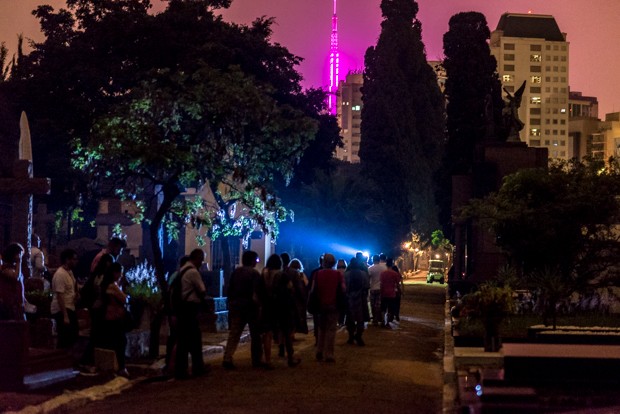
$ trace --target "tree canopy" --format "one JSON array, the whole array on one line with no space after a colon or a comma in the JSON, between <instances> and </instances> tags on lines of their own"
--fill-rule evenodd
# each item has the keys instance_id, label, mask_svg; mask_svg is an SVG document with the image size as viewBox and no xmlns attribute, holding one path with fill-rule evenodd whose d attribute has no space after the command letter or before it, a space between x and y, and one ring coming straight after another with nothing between
<instances>
[{"instance_id":1,"label":"tree canopy","mask_svg":"<svg viewBox=\"0 0 620 414\"><path fill-rule=\"evenodd\" d=\"M558 161L547 169L529 169L520 171L506 177L500 190L483 199L472 200L471 204L466 210L467 216L477 219L495 233L498 244L509 256L514 264L526 275L532 274L549 273L548 269L555 269L564 283L577 289L593 282L602 282L619 274L617 264L620 259L620 236L616 227L620 219L620 202L617 197L620 192L620 171L617 160L612 159L607 163L601 161L587 160L583 162L573 161Z\"/></svg>"},{"instance_id":2,"label":"tree canopy","mask_svg":"<svg viewBox=\"0 0 620 414\"><path fill-rule=\"evenodd\" d=\"M338 141L336 122L325 118L316 102L321 91L303 92L296 66L301 60L282 46L270 42L272 19L260 18L247 26L224 22L213 10L229 6L230 0L170 1L165 11L152 15L150 0L67 0L68 8L56 11L49 6L40 6L34 13L40 21L46 40L33 46L34 50L20 59L9 83L18 105L26 109L32 122L36 166L53 181L66 183L75 191L85 191L82 187L56 177L59 171L68 173L71 142L76 152L75 163L83 177L99 190L117 189L126 196L158 194L160 198L154 209L147 202L145 214L154 229L174 213L187 220L188 212L205 206L179 196L185 187L208 184L218 204L194 219L194 223L211 225L211 235L242 235L254 224L262 225L268 230L275 231L277 221L284 213L270 183L277 178L287 182L320 125L325 137L321 145ZM246 220L238 220L231 206L242 200L247 206ZM152 240L156 261L160 257L157 240ZM161 263L155 263L162 277Z\"/></svg>"},{"instance_id":3,"label":"tree canopy","mask_svg":"<svg viewBox=\"0 0 620 414\"><path fill-rule=\"evenodd\" d=\"M367 194L373 201L382 207L384 212L380 228L383 232L382 243L385 249L396 250L411 231L416 232L428 239L432 230L437 228L436 208L434 198L433 175L438 167L445 139L444 133L445 125L444 101L433 69L428 65L421 37L421 22L417 20L418 4L412 0L382 0L381 5L383 16L381 33L376 46L371 47L366 51L365 62L361 131L362 137L359 154L367 178L375 181L379 191Z\"/></svg>"}]
</instances>

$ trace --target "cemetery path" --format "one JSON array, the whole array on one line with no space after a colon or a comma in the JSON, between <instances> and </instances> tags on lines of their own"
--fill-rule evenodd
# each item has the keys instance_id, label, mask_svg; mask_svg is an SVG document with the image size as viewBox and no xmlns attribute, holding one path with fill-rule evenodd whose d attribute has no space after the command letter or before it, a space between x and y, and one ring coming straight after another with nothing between
<instances>
[{"instance_id":1,"label":"cemetery path","mask_svg":"<svg viewBox=\"0 0 620 414\"><path fill-rule=\"evenodd\" d=\"M335 354L336 364L318 363L314 357L314 339L312 335L296 335L300 340L295 343L296 354L303 362L295 368L288 368L285 359L274 358L276 368L272 371L251 368L248 343L241 345L235 355L236 371L225 371L221 365L221 353L205 358L212 366L212 372L204 377L183 381L154 382L150 381L139 382L117 395L77 407L65 406L61 412L71 413L86 412L90 414L116 412L145 414L167 412L190 413L312 413L395 412L436 413L442 411L444 322L445 288L441 286L416 285L407 285L401 308L401 321L392 325L393 329L371 326L364 332L365 347L346 344L347 334L343 329L337 333Z\"/></svg>"}]
</instances>

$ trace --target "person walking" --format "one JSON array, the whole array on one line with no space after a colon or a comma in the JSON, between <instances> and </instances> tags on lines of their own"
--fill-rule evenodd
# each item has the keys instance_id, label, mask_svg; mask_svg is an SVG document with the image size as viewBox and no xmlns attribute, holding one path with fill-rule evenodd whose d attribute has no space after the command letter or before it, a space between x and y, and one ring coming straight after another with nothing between
<instances>
[{"instance_id":1,"label":"person walking","mask_svg":"<svg viewBox=\"0 0 620 414\"><path fill-rule=\"evenodd\" d=\"M231 275L227 290L229 328L229 332L222 364L225 369L234 369L233 356L237 348L243 330L247 324L250 332L252 367L261 367L262 349L260 330L258 324L258 304L255 300L255 294L257 285L261 276L255 268L259 260L258 254L254 251L248 250L242 254L242 266L235 269Z\"/></svg>"},{"instance_id":2,"label":"person walking","mask_svg":"<svg viewBox=\"0 0 620 414\"><path fill-rule=\"evenodd\" d=\"M366 345L362 338L367 314L367 300L369 285L368 277L364 267L357 258L352 258L344 276L345 280L348 303L348 308L346 320L346 325L349 336L347 343L350 344L356 343L360 346Z\"/></svg>"},{"instance_id":3,"label":"person walking","mask_svg":"<svg viewBox=\"0 0 620 414\"><path fill-rule=\"evenodd\" d=\"M325 360L325 362L335 362L334 353L335 339L339 312L337 305L337 291L340 287L344 293L346 290L343 274L332 268L336 265L336 259L332 254L326 253L323 259L323 267L315 276L313 282L313 289L316 289L317 295L319 299L318 336L318 342L316 355L316 359L320 361Z\"/></svg>"},{"instance_id":4,"label":"person walking","mask_svg":"<svg viewBox=\"0 0 620 414\"><path fill-rule=\"evenodd\" d=\"M302 361L294 356L293 335L298 324L298 313L296 297L296 285L298 281L298 274L292 269L288 268L284 271L277 273L274 279L274 294L276 309L275 313L276 319L276 332L280 346L285 349L289 367L295 367Z\"/></svg>"},{"instance_id":5,"label":"person walking","mask_svg":"<svg viewBox=\"0 0 620 414\"><path fill-rule=\"evenodd\" d=\"M205 257L203 250L195 248L190 254L190 258L187 264L180 270L181 284L179 309L177 314L178 336L175 370L175 379L188 379L188 354L191 354L192 362L192 376L204 375L206 371L202 353L202 336L199 324L198 316L200 308L206 294L206 289L198 269L200 269Z\"/></svg>"},{"instance_id":6,"label":"person walking","mask_svg":"<svg viewBox=\"0 0 620 414\"><path fill-rule=\"evenodd\" d=\"M380 278L381 302L381 326L388 328L390 328L390 324L394 319L396 299L397 292L401 279L400 274L392 269L393 263L392 259L388 258L386 263L387 269L381 273Z\"/></svg>"},{"instance_id":7,"label":"person walking","mask_svg":"<svg viewBox=\"0 0 620 414\"><path fill-rule=\"evenodd\" d=\"M348 265L345 259L341 258L337 260L336 266L336 270L342 274L344 276L346 270L348 266ZM346 309L342 309L339 313L338 322L338 327L343 326L345 325L346 313Z\"/></svg>"},{"instance_id":8,"label":"person walking","mask_svg":"<svg viewBox=\"0 0 620 414\"><path fill-rule=\"evenodd\" d=\"M179 266L177 270L171 274L167 281L168 285L168 290L166 293L164 301L164 312L167 318L168 326L168 336L166 344L165 364L162 371L166 376L174 372L174 366L176 363L176 349L178 342L178 323L177 318L178 310L174 309L171 296L173 288L181 289L180 279L176 279L180 276L180 272L189 261L189 256L184 254L179 261Z\"/></svg>"},{"instance_id":9,"label":"person walking","mask_svg":"<svg viewBox=\"0 0 620 414\"><path fill-rule=\"evenodd\" d=\"M385 263L386 258L385 254L378 255L374 254L373 257L373 264L369 267L368 271L370 279L370 290L369 295L373 324L378 326L381 322L381 287L380 276L383 271L387 270L387 267Z\"/></svg>"},{"instance_id":10,"label":"person walking","mask_svg":"<svg viewBox=\"0 0 620 414\"><path fill-rule=\"evenodd\" d=\"M272 254L267 260L266 265L261 274L256 290L257 296L259 303L259 322L264 358L263 367L269 370L274 369L271 359L271 354L273 342L273 334L278 330L277 317L277 302L276 304L277 278L281 277L282 262L281 258L276 254Z\"/></svg>"},{"instance_id":11,"label":"person walking","mask_svg":"<svg viewBox=\"0 0 620 414\"><path fill-rule=\"evenodd\" d=\"M320 255L318 261L319 266L310 272L308 278L308 295L313 285L314 279L316 275L323 267L324 255ZM314 313L316 314L312 314L313 324L314 329L313 330L313 334L315 338L315 348L318 344L318 325L319 327L318 318L318 313Z\"/></svg>"},{"instance_id":12,"label":"person walking","mask_svg":"<svg viewBox=\"0 0 620 414\"><path fill-rule=\"evenodd\" d=\"M295 329L293 333L293 341L295 340L294 333L299 333L306 334L310 331L308 330L307 317L308 285L309 284L307 276L303 272L304 268L300 260L296 258L291 260L288 271L290 272L293 283L295 297L296 319Z\"/></svg>"}]
</instances>

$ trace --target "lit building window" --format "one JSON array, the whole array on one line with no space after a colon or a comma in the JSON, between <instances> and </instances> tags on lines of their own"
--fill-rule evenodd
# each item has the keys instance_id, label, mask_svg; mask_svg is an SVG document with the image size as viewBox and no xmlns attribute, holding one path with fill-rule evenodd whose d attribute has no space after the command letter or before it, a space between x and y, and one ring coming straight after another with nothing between
<instances>
[{"instance_id":1,"label":"lit building window","mask_svg":"<svg viewBox=\"0 0 620 414\"><path fill-rule=\"evenodd\" d=\"M542 56L539 54L532 54L530 57L530 62L541 62L542 60Z\"/></svg>"},{"instance_id":2,"label":"lit building window","mask_svg":"<svg viewBox=\"0 0 620 414\"><path fill-rule=\"evenodd\" d=\"M356 105L352 107L352 110L355 111L359 111L361 110L361 106L360 105Z\"/></svg>"},{"instance_id":3,"label":"lit building window","mask_svg":"<svg viewBox=\"0 0 620 414\"><path fill-rule=\"evenodd\" d=\"M534 96L530 98L530 103L533 104L541 104L541 97L539 96Z\"/></svg>"},{"instance_id":4,"label":"lit building window","mask_svg":"<svg viewBox=\"0 0 620 414\"><path fill-rule=\"evenodd\" d=\"M563 108L561 109L560 110L561 113L566 113L566 108Z\"/></svg>"},{"instance_id":5,"label":"lit building window","mask_svg":"<svg viewBox=\"0 0 620 414\"><path fill-rule=\"evenodd\" d=\"M541 83L542 79L541 80L541 76L531 76L531 83Z\"/></svg>"},{"instance_id":6,"label":"lit building window","mask_svg":"<svg viewBox=\"0 0 620 414\"><path fill-rule=\"evenodd\" d=\"M511 75L503 75L502 79L504 83L505 82L513 82L513 76Z\"/></svg>"},{"instance_id":7,"label":"lit building window","mask_svg":"<svg viewBox=\"0 0 620 414\"><path fill-rule=\"evenodd\" d=\"M541 134L541 130L536 128L532 128L531 130L530 128L530 136L540 136Z\"/></svg>"}]
</instances>

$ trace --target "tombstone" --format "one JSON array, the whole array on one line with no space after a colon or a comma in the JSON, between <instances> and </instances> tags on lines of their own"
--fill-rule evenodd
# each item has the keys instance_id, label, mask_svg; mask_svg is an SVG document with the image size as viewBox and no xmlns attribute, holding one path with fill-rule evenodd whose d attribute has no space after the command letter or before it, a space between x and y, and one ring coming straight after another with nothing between
<instances>
[{"instance_id":1,"label":"tombstone","mask_svg":"<svg viewBox=\"0 0 620 414\"><path fill-rule=\"evenodd\" d=\"M47 385L61 379L73 378L71 358L63 351L48 350L31 348L28 321L0 321L0 373L0 388L11 389L36 388L43 385ZM50 194L50 180L46 178L33 178L32 155L29 130L26 115L22 113L20 125L19 159L14 162L13 173L11 177L0 177L0 194L11 196L11 241L21 243L26 250L22 267L28 277L30 273L30 246L32 231L33 209L33 194Z\"/></svg>"},{"instance_id":2,"label":"tombstone","mask_svg":"<svg viewBox=\"0 0 620 414\"><path fill-rule=\"evenodd\" d=\"M22 112L20 124L19 159L14 162L12 178L0 178L0 194L6 194L11 196L12 200L10 233L12 242L17 242L23 245L25 249L24 260L22 265L26 278L31 275L30 265L31 243L33 216L33 194L49 194L51 186L49 178L33 178L32 152L29 129L26 114Z\"/></svg>"}]
</instances>

